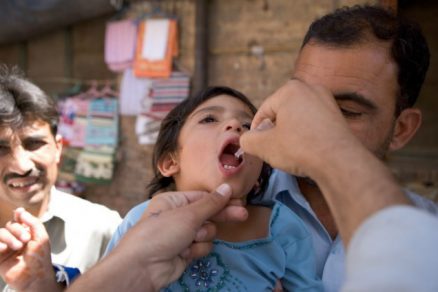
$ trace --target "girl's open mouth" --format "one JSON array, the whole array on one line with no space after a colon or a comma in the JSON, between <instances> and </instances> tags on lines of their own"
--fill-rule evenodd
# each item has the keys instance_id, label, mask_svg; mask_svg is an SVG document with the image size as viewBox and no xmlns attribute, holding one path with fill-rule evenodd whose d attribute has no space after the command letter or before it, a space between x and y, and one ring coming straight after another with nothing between
<instances>
[{"instance_id":1,"label":"girl's open mouth","mask_svg":"<svg viewBox=\"0 0 438 292\"><path fill-rule=\"evenodd\" d=\"M240 148L238 137L234 139L227 140L223 147L221 154L219 156L219 160L221 167L222 165L223 171L227 174L232 174L236 172L240 167L243 163L243 156L235 155L235 154Z\"/></svg>"}]
</instances>

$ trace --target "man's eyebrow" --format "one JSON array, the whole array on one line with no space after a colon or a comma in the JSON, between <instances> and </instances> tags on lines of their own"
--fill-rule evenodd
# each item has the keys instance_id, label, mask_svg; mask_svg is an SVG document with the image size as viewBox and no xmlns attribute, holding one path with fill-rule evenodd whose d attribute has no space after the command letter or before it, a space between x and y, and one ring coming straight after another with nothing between
<instances>
[{"instance_id":1,"label":"man's eyebrow","mask_svg":"<svg viewBox=\"0 0 438 292\"><path fill-rule=\"evenodd\" d=\"M46 138L48 136L41 134L37 134L33 135L30 135L24 138L23 140L41 140Z\"/></svg>"},{"instance_id":2,"label":"man's eyebrow","mask_svg":"<svg viewBox=\"0 0 438 292\"><path fill-rule=\"evenodd\" d=\"M340 101L352 101L361 105L365 107L370 110L377 110L377 106L371 101L367 99L363 96L359 94L355 93L343 93L339 94L335 94L334 96L335 100Z\"/></svg>"}]
</instances>

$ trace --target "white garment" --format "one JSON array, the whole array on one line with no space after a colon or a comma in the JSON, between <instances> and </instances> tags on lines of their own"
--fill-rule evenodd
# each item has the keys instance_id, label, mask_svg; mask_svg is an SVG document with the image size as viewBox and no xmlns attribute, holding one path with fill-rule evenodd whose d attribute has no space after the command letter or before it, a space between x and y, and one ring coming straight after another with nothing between
<instances>
[{"instance_id":1,"label":"white garment","mask_svg":"<svg viewBox=\"0 0 438 292\"><path fill-rule=\"evenodd\" d=\"M118 212L111 210L105 206L91 202L69 194L60 191L53 188L47 212L42 216L41 220L44 224L49 235L52 253L51 254L53 263L80 269L81 274L96 263L103 254L110 239L122 220Z\"/></svg>"},{"instance_id":2,"label":"white garment","mask_svg":"<svg viewBox=\"0 0 438 292\"><path fill-rule=\"evenodd\" d=\"M142 105L143 101L150 99L145 99L149 94L150 88L151 90L152 80L147 78L139 78L134 75L133 70L129 68L124 71L121 83L120 90L120 114L128 116L135 116L139 114L144 111L143 106L149 109L150 105Z\"/></svg>"},{"instance_id":3,"label":"white garment","mask_svg":"<svg viewBox=\"0 0 438 292\"><path fill-rule=\"evenodd\" d=\"M366 220L355 233L347 250L346 259L346 279L342 291L371 291L375 292L392 291L402 292L414 291L418 292L438 291L438 218L427 213L417 208L406 206L395 206L383 210L375 214Z\"/></svg>"},{"instance_id":4,"label":"white garment","mask_svg":"<svg viewBox=\"0 0 438 292\"><path fill-rule=\"evenodd\" d=\"M62 192L52 187L48 209L41 219L44 224L50 239L52 263L80 269L82 273L95 264L103 254L110 239L118 226L122 220L118 212L112 210L102 205L96 204L73 195ZM6 285L0 277L0 292Z\"/></svg>"}]
</instances>

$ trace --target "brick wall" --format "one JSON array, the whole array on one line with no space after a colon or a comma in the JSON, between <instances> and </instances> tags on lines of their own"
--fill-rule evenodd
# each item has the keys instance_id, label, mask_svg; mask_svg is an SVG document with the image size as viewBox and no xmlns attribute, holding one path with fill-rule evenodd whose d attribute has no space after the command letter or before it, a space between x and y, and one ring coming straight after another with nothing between
<instances>
[{"instance_id":1,"label":"brick wall","mask_svg":"<svg viewBox=\"0 0 438 292\"><path fill-rule=\"evenodd\" d=\"M371 1L307 0L238 0L210 0L208 12L209 32L208 36L209 50L209 84L232 86L244 92L258 105L271 93L289 78L303 36L308 26L313 19L343 5L351 5ZM103 57L105 24L113 15L108 15L77 24L68 29L61 28L47 34L35 37L25 42L0 46L0 61L10 64L18 64L26 68L29 77L50 93L56 93L71 85L59 79L72 78L85 80L98 79L109 79L118 80L118 76L109 71L104 63ZM437 58L433 56L431 67L425 87L420 98L419 105L424 111L424 124L419 134L405 151L392 156L390 160L392 167L405 183L428 196L436 199L437 182L436 171L436 164L438 157L438 103L434 96L438 89L438 65ZM151 175L150 161L151 147L138 145L134 131L135 118L121 117L121 138L120 157L112 183L105 186L89 186L86 193L86 199L102 203L119 210L123 214L136 204L144 200L146 183ZM195 0L179 0L177 1L161 1L164 8L176 14L179 20L181 54L177 62L179 67L193 73L195 58L194 54L195 42ZM433 54L438 51L438 35L436 21L433 16L438 12L437 5L433 1L422 7L419 5L407 8L402 12L425 23L425 31L429 38ZM416 175L411 174L415 160ZM135 1L137 5L142 5L141 1ZM423 159L426 152L428 159Z\"/></svg>"}]
</instances>

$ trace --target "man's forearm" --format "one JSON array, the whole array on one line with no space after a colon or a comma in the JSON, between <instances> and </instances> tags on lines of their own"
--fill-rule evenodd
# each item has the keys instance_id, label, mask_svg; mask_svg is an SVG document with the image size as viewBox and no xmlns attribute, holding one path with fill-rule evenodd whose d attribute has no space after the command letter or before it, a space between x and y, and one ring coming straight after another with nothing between
<instances>
[{"instance_id":1,"label":"man's forearm","mask_svg":"<svg viewBox=\"0 0 438 292\"><path fill-rule=\"evenodd\" d=\"M147 266L139 265L137 260L129 256L129 249L120 249L116 249L85 273L76 280L73 283L66 291L70 292L97 291L117 292L122 291L136 292L134 291L156 291L151 280L148 281L149 277L147 274Z\"/></svg>"},{"instance_id":2,"label":"man's forearm","mask_svg":"<svg viewBox=\"0 0 438 292\"><path fill-rule=\"evenodd\" d=\"M315 167L313 179L317 182L327 201L343 239L347 246L354 232L367 217L384 208L392 205L407 204L411 204L398 185L389 169L369 151L359 144L355 145L349 143L341 151L333 152L337 155L329 155L324 159L323 168L319 162L319 167Z\"/></svg>"}]
</instances>

